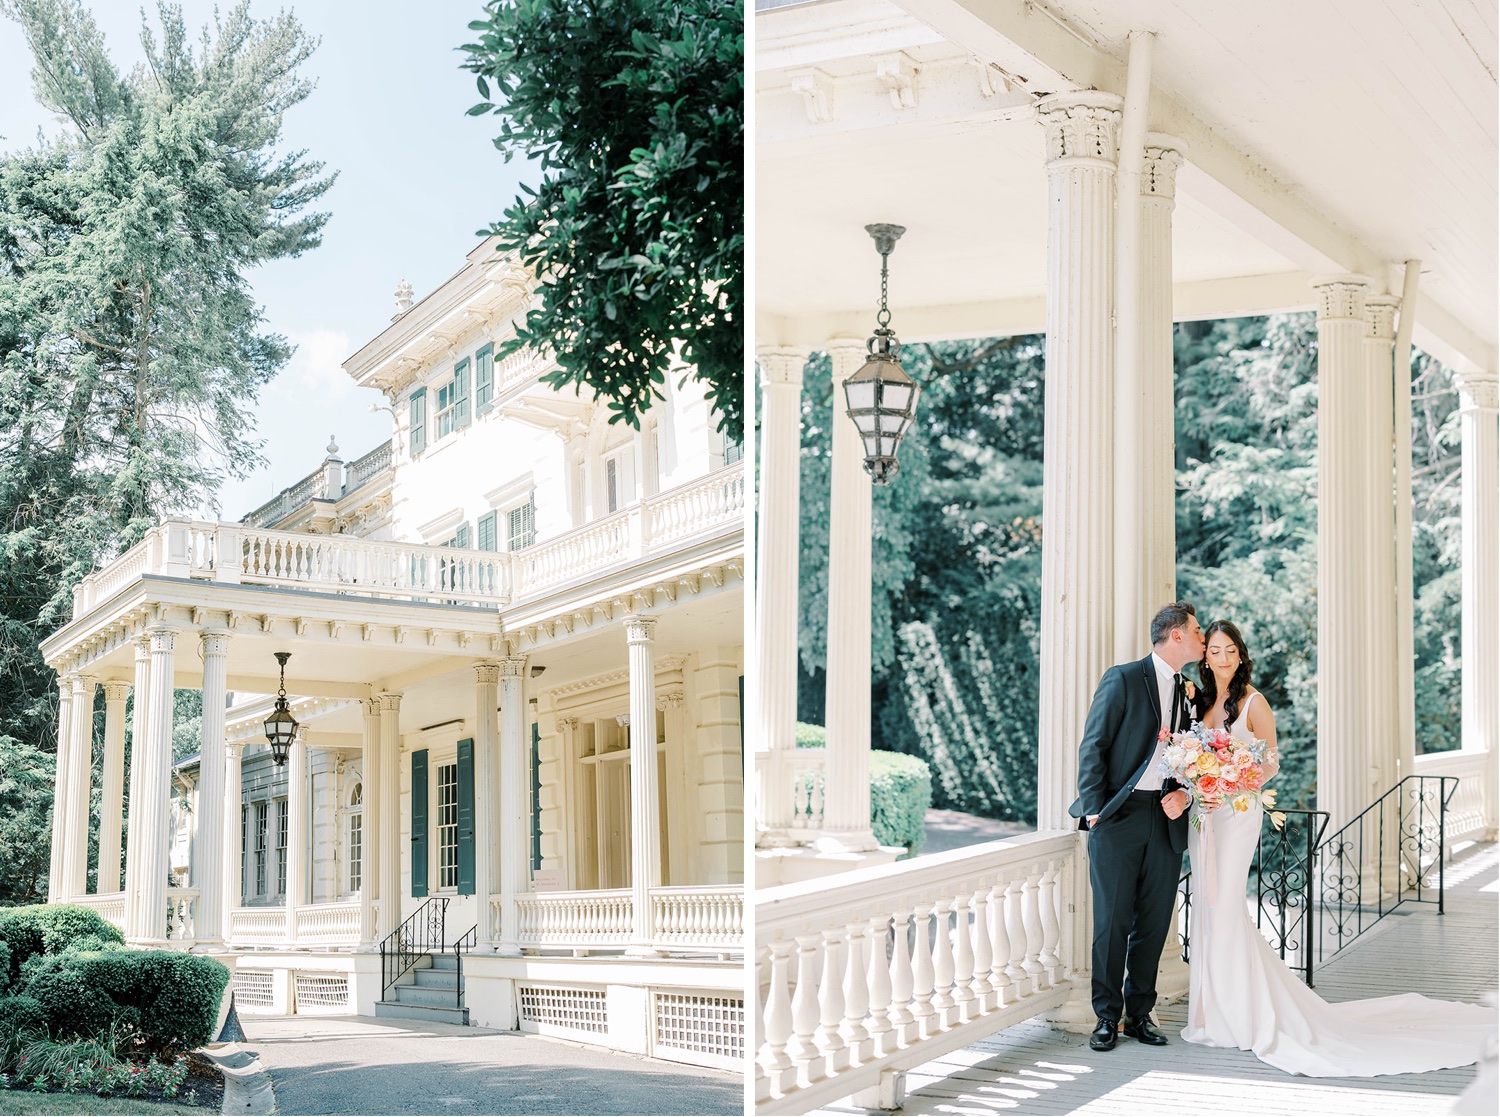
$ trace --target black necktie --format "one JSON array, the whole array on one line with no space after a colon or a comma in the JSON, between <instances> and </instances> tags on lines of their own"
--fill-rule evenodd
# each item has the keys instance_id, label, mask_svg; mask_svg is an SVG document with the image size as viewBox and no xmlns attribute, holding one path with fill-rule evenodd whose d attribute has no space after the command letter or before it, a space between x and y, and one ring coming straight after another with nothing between
<instances>
[{"instance_id":1,"label":"black necktie","mask_svg":"<svg viewBox=\"0 0 1500 1117\"><path fill-rule=\"evenodd\" d=\"M1174 676L1171 722L1171 731L1175 733L1188 729L1188 709L1186 695L1181 674L1177 672Z\"/></svg>"}]
</instances>

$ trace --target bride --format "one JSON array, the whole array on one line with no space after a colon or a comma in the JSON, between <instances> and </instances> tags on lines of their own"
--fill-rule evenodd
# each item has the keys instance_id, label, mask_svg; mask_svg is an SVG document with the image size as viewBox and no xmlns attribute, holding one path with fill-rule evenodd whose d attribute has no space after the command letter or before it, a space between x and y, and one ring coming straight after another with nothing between
<instances>
[{"instance_id":1,"label":"bride","mask_svg":"<svg viewBox=\"0 0 1500 1117\"><path fill-rule=\"evenodd\" d=\"M1216 810L1188 835L1192 880L1190 939L1192 946L1188 1023L1181 1036L1190 1043L1251 1050L1263 1061L1289 1073L1323 1077L1360 1077L1454 1068L1474 1063L1496 1024L1494 1011L1477 1005L1443 1001L1410 994L1334 1004L1327 1003L1288 969L1251 921L1246 902L1248 871L1261 831L1262 809L1257 801L1248 811ZM1249 685L1252 662L1236 625L1221 619L1207 629L1196 705L1204 727L1226 727L1233 738L1264 740L1268 747L1268 774L1277 770L1275 721L1265 697Z\"/></svg>"}]
</instances>

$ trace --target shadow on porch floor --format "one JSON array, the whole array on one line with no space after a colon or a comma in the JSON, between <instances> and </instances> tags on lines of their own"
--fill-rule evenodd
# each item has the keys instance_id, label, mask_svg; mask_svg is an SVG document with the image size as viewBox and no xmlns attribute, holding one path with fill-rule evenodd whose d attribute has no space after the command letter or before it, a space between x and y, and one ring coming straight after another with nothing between
<instances>
[{"instance_id":1,"label":"shadow on porch floor","mask_svg":"<svg viewBox=\"0 0 1500 1117\"><path fill-rule=\"evenodd\" d=\"M1182 1113L1380 1117L1419 1117L1449 1113L1456 1097L1475 1079L1474 1067L1367 1079L1312 1079L1290 1076L1264 1064L1248 1052L1190 1046L1176 1038L1186 1020L1186 1001L1161 1008L1156 1017L1174 1043L1163 1050L1127 1041L1108 1054L1090 1051L1086 1036L1060 1032L1038 1020L1028 1021L909 1071L904 1113L941 1115L1010 1114L1020 1115ZM1315 973L1317 991L1331 1003L1405 992L1476 1002L1500 984L1496 945L1500 896L1500 847L1490 843L1470 848L1448 870L1447 912L1439 918L1434 907L1409 905L1387 918ZM826 1115L864 1114L846 1100L815 1112Z\"/></svg>"}]
</instances>

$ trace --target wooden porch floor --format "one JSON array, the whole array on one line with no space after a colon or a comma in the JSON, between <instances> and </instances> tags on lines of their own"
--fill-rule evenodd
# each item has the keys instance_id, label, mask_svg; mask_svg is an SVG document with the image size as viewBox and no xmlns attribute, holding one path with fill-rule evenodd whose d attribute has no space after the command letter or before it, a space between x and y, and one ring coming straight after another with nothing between
<instances>
[{"instance_id":1,"label":"wooden porch floor","mask_svg":"<svg viewBox=\"0 0 1500 1117\"><path fill-rule=\"evenodd\" d=\"M1475 1068L1361 1079L1312 1079L1288 1075L1265 1064L1249 1052L1190 1046L1177 1037L1186 1020L1186 1000L1160 1009L1157 1019L1173 1043L1161 1049L1123 1040L1112 1053L1092 1052L1085 1036L1065 1033L1034 1019L909 1071L904 1113L941 1115L1006 1114L1016 1115L1198 1113L1340 1117L1418 1117L1449 1113L1456 1097L1475 1079ZM1337 1002L1412 991L1447 999L1479 1002L1500 984L1496 933L1500 926L1500 850L1489 843L1471 848L1449 868L1446 913L1439 918L1435 906L1404 905L1315 973L1317 991L1327 1000ZM864 1114L847 1099L816 1112L826 1115Z\"/></svg>"}]
</instances>

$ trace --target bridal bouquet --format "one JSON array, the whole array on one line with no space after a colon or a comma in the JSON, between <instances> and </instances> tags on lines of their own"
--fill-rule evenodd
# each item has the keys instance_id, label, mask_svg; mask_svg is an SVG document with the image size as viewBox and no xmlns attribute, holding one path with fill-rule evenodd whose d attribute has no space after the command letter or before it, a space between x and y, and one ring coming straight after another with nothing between
<instances>
[{"instance_id":1,"label":"bridal bouquet","mask_svg":"<svg viewBox=\"0 0 1500 1117\"><path fill-rule=\"evenodd\" d=\"M1231 737L1223 728L1207 729L1195 723L1192 729L1172 734L1164 728L1157 738L1166 744L1159 766L1161 772L1181 784L1190 796L1190 822L1199 830L1206 815L1227 805L1244 812L1257 800L1270 815L1278 830L1285 821L1285 814L1275 810L1276 790L1264 788L1267 745L1258 739L1247 742Z\"/></svg>"}]
</instances>

